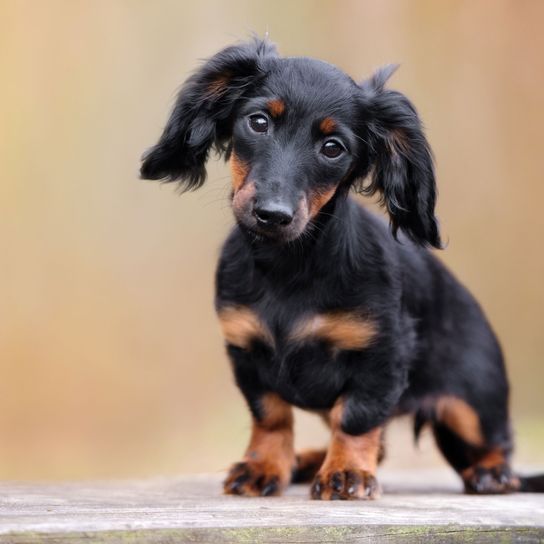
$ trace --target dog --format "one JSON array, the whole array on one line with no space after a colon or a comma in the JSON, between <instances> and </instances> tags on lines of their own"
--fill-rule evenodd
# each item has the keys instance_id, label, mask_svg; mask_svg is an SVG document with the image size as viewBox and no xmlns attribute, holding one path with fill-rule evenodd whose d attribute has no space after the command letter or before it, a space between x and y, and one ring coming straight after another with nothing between
<instances>
[{"instance_id":1,"label":"dog","mask_svg":"<svg viewBox=\"0 0 544 544\"><path fill-rule=\"evenodd\" d=\"M225 48L203 64L184 84L158 143L143 154L141 178L180 183L181 190L197 190L206 180L206 163L212 148L227 159L232 173L232 209L237 223L224 244L216 273L216 308L237 385L247 402L253 420L250 442L243 460L233 465L224 483L225 494L261 496L280 495L290 482L311 482L312 499L373 499L381 494L375 471L383 455L383 430L391 417L413 413L416 439L424 425L431 426L439 450L462 479L466 493L493 494L520 491L544 491L544 476L521 477L511 470L512 437L508 406L509 386L499 343L478 302L429 249L443 247L434 208L437 194L432 153L416 109L406 96L385 86L397 66L386 66L360 84L329 63L302 57L282 57L268 40L255 39ZM294 453L292 405L321 415L332 431L328 450ZM389 225L350 196L351 189L366 195L378 194L389 216Z\"/></svg>"}]
</instances>

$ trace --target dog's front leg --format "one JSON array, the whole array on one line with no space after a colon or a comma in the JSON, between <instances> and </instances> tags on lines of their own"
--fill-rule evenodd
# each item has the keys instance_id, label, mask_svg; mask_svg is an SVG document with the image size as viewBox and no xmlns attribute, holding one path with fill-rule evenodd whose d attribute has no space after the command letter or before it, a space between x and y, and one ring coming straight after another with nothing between
<instances>
[{"instance_id":1,"label":"dog's front leg","mask_svg":"<svg viewBox=\"0 0 544 544\"><path fill-rule=\"evenodd\" d=\"M316 499L373 499L379 497L380 489L375 476L381 448L381 439L382 429L379 425L367 432L357 435L349 434L342 429L342 422L345 410L345 401L340 399L331 411L328 418L331 429L331 441L324 461L314 480L311 489L311 498Z\"/></svg>"},{"instance_id":2,"label":"dog's front leg","mask_svg":"<svg viewBox=\"0 0 544 544\"><path fill-rule=\"evenodd\" d=\"M267 393L252 401L253 422L250 441L242 461L233 465L224 483L224 493L248 496L267 496L280 494L289 483L295 462L295 456L293 446L293 418L291 406L285 402L278 396L272 393Z\"/></svg>"},{"instance_id":3,"label":"dog's front leg","mask_svg":"<svg viewBox=\"0 0 544 544\"><path fill-rule=\"evenodd\" d=\"M258 365L272 356L271 347L273 340L255 312L246 307L227 306L219 311L219 317L227 343L227 352L231 361L237 385L244 396L252 414L252 428L250 441L242 461L232 466L224 482L224 493L248 496L260 496L279 495L289 483L295 463L293 440L293 415L291 405L285 402L280 396L263 386L258 370Z\"/></svg>"}]
</instances>

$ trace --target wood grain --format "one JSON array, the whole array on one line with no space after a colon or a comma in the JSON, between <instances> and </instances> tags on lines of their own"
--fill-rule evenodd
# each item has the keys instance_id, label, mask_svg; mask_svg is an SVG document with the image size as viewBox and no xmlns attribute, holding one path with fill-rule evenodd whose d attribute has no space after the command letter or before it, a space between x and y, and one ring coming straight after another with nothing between
<instances>
[{"instance_id":1,"label":"wood grain","mask_svg":"<svg viewBox=\"0 0 544 544\"><path fill-rule=\"evenodd\" d=\"M544 495L528 494L479 497L461 495L461 487L454 475L446 471L385 472L379 474L384 490L384 497L376 502L341 501L325 502L308 500L308 485L292 486L283 498L246 498L221 495L222 474L171 478L159 478L142 481L47 484L19 483L0 483L0 543L51 543L56 542L87 543L231 542L296 543L315 542L500 542L538 542L544 540Z\"/></svg>"}]
</instances>

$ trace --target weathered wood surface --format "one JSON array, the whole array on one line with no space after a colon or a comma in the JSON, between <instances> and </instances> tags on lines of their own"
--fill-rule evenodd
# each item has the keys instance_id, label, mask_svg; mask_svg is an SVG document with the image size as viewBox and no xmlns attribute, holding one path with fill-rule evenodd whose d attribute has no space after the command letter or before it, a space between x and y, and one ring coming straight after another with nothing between
<instances>
[{"instance_id":1,"label":"weathered wood surface","mask_svg":"<svg viewBox=\"0 0 544 544\"><path fill-rule=\"evenodd\" d=\"M544 542L544 495L522 494L507 496L464 496L454 475L440 471L382 473L383 498L373 502L309 501L307 486L292 486L284 497L253 499L222 496L220 492L221 475L155 479L143 481L46 484L0 483L0 543L79 542L121 543L222 542L266 543L363 542Z\"/></svg>"}]
</instances>

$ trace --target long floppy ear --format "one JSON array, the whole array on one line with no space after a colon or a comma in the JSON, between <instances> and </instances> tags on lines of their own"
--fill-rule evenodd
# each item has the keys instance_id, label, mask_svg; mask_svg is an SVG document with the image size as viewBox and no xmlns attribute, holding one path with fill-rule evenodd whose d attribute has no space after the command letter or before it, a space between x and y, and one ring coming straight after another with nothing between
<instances>
[{"instance_id":1,"label":"long floppy ear","mask_svg":"<svg viewBox=\"0 0 544 544\"><path fill-rule=\"evenodd\" d=\"M365 174L370 170L370 184L359 188L362 192L368 194L381 193L382 203L387 208L390 218L393 235L397 238L398 228L419 245L430 245L438 248L442 248L437 221L435 216L436 186L432 152L423 132L422 126L416 110L407 97L398 92L384 88L386 82L396 69L398 65L390 65L379 70L368 80L360 85L363 92L364 110L365 139L370 145L370 155Z\"/></svg>"},{"instance_id":2,"label":"long floppy ear","mask_svg":"<svg viewBox=\"0 0 544 544\"><path fill-rule=\"evenodd\" d=\"M178 95L171 115L157 144L144 153L140 172L143 179L149 179L169 181L179 181L182 190L192 190L201 187L206 178L205 165L212 145L220 154L226 152L226 145L230 138L232 115L239 100L253 85L263 78L266 72L266 59L277 55L275 46L265 41L256 38L249 42L227 47L208 60L198 71L185 82Z\"/></svg>"}]
</instances>

